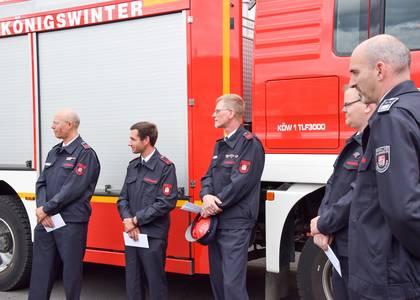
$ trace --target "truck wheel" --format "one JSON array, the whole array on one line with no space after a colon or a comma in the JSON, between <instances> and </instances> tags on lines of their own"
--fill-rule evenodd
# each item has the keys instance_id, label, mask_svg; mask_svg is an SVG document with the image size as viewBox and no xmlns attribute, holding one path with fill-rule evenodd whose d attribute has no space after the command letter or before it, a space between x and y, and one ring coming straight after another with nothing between
<instances>
[{"instance_id":1,"label":"truck wheel","mask_svg":"<svg viewBox=\"0 0 420 300\"><path fill-rule=\"evenodd\" d=\"M0 198L0 291L6 291L26 285L29 279L32 259L32 252L31 229L29 221L23 205L18 198L11 195L1 195Z\"/></svg>"},{"instance_id":2,"label":"truck wheel","mask_svg":"<svg viewBox=\"0 0 420 300\"><path fill-rule=\"evenodd\" d=\"M332 266L325 253L314 244L312 237L306 241L306 243L302 250L298 264L297 277L297 284L300 297L304 300L333 300L332 286L331 282L332 270Z\"/></svg>"}]
</instances>

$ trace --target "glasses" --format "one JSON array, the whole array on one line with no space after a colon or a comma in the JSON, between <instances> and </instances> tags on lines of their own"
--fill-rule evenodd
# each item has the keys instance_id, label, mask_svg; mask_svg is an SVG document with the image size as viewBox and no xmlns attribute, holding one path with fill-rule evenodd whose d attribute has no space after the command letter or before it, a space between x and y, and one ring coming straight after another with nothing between
<instances>
[{"instance_id":1,"label":"glasses","mask_svg":"<svg viewBox=\"0 0 420 300\"><path fill-rule=\"evenodd\" d=\"M214 113L217 114L219 114L221 111L230 110L232 109L225 108L221 109L215 109Z\"/></svg>"},{"instance_id":2,"label":"glasses","mask_svg":"<svg viewBox=\"0 0 420 300\"><path fill-rule=\"evenodd\" d=\"M347 108L356 103L360 101L362 101L362 99L358 98L360 99L351 102L345 103L343 104L343 108L347 109Z\"/></svg>"}]
</instances>

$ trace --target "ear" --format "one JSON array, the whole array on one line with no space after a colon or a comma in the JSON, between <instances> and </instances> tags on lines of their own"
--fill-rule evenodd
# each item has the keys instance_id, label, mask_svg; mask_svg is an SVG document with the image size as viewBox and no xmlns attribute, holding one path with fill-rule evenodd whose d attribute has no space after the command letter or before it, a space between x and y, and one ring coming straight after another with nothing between
<instances>
[{"instance_id":1,"label":"ear","mask_svg":"<svg viewBox=\"0 0 420 300\"><path fill-rule=\"evenodd\" d=\"M229 113L228 118L229 120L235 118L235 112L232 110L228 110Z\"/></svg>"},{"instance_id":2,"label":"ear","mask_svg":"<svg viewBox=\"0 0 420 300\"><path fill-rule=\"evenodd\" d=\"M376 64L375 69L377 73L377 80L382 81L386 72L386 66L384 62L380 61Z\"/></svg>"},{"instance_id":3,"label":"ear","mask_svg":"<svg viewBox=\"0 0 420 300\"><path fill-rule=\"evenodd\" d=\"M368 103L370 104L366 104L366 108L364 110L366 114L368 114L372 112L376 109L376 104L374 103Z\"/></svg>"}]
</instances>

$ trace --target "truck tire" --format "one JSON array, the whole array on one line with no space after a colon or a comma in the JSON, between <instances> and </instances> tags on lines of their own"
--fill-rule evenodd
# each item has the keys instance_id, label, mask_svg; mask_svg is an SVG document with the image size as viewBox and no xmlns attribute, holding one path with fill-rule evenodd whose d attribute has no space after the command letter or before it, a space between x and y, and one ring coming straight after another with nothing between
<instances>
[{"instance_id":1,"label":"truck tire","mask_svg":"<svg viewBox=\"0 0 420 300\"><path fill-rule=\"evenodd\" d=\"M302 250L298 264L297 275L297 285L300 297L304 300L333 300L332 286L331 282L332 266L330 262L323 251L313 243L313 239L309 238L306 242Z\"/></svg>"},{"instance_id":2,"label":"truck tire","mask_svg":"<svg viewBox=\"0 0 420 300\"><path fill-rule=\"evenodd\" d=\"M17 197L10 195L0 195L0 291L6 291L21 287L28 283L30 274L32 258L32 250L31 229L27 214L23 205Z\"/></svg>"}]
</instances>

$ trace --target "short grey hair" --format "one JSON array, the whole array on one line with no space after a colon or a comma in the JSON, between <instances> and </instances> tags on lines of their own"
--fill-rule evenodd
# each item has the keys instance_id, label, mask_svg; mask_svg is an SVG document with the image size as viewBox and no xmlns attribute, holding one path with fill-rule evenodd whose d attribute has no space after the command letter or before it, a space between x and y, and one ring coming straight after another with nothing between
<instances>
[{"instance_id":1,"label":"short grey hair","mask_svg":"<svg viewBox=\"0 0 420 300\"><path fill-rule=\"evenodd\" d=\"M216 103L221 102L222 102L226 109L227 108L233 110L234 114L237 119L241 119L243 117L244 113L244 101L242 97L236 94L225 94L216 99Z\"/></svg>"},{"instance_id":2,"label":"short grey hair","mask_svg":"<svg viewBox=\"0 0 420 300\"><path fill-rule=\"evenodd\" d=\"M61 113L65 121L73 123L76 129L79 127L80 123L80 118L78 114L73 110L69 108L64 108L60 110L59 113Z\"/></svg>"},{"instance_id":3,"label":"short grey hair","mask_svg":"<svg viewBox=\"0 0 420 300\"><path fill-rule=\"evenodd\" d=\"M394 72L398 74L410 68L411 60L411 56L410 51L407 46L394 36L386 34L382 34L371 38L365 41L366 52L369 65L373 68L375 64L381 61L391 66Z\"/></svg>"}]
</instances>

